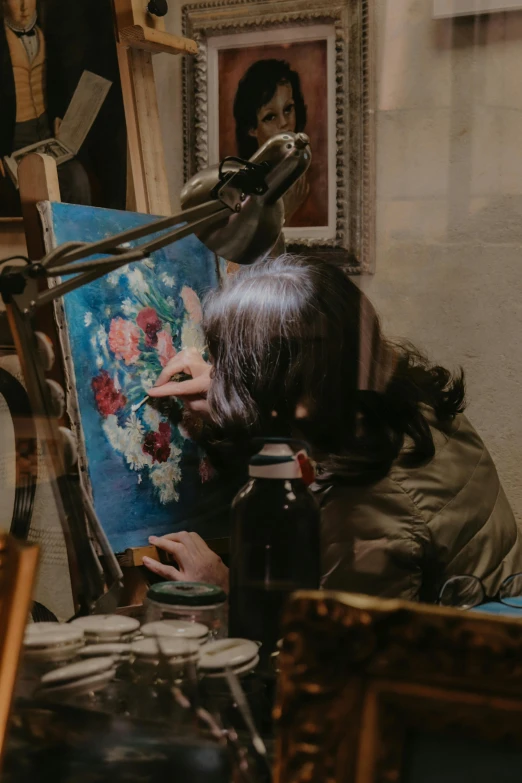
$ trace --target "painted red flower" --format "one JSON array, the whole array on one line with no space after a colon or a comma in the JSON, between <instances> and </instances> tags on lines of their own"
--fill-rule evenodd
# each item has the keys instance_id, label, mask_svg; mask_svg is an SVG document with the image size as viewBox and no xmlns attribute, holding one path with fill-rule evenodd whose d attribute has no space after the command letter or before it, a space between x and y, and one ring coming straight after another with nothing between
<instances>
[{"instance_id":1,"label":"painted red flower","mask_svg":"<svg viewBox=\"0 0 522 783\"><path fill-rule=\"evenodd\" d=\"M167 461L171 452L170 442L171 432L169 424L165 422L160 423L158 432L149 432L145 437L142 448L143 452L150 455L154 462L162 463Z\"/></svg>"},{"instance_id":2,"label":"painted red flower","mask_svg":"<svg viewBox=\"0 0 522 783\"><path fill-rule=\"evenodd\" d=\"M108 340L111 350L118 359L123 359L127 365L135 363L140 356L139 343L140 333L138 327L132 322L123 318L117 317L111 321Z\"/></svg>"},{"instance_id":3,"label":"painted red flower","mask_svg":"<svg viewBox=\"0 0 522 783\"><path fill-rule=\"evenodd\" d=\"M158 341L158 332L162 329L162 324L155 310L150 307L142 309L138 314L136 320L138 326L142 329L145 334L145 344L150 347L156 346Z\"/></svg>"},{"instance_id":4,"label":"painted red flower","mask_svg":"<svg viewBox=\"0 0 522 783\"><path fill-rule=\"evenodd\" d=\"M126 397L119 391L115 387L113 380L107 371L102 370L98 376L92 378L91 384L98 410L104 417L116 413L126 405L127 401Z\"/></svg>"},{"instance_id":5,"label":"painted red flower","mask_svg":"<svg viewBox=\"0 0 522 783\"><path fill-rule=\"evenodd\" d=\"M162 329L157 335L157 350L161 366L165 367L170 360L172 358L177 354L173 344L171 335Z\"/></svg>"}]
</instances>

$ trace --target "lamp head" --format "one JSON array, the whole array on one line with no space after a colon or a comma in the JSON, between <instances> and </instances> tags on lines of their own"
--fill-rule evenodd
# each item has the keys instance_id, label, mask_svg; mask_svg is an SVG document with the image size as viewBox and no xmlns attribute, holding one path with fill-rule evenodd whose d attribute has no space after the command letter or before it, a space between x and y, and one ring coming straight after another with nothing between
<instances>
[{"instance_id":1,"label":"lamp head","mask_svg":"<svg viewBox=\"0 0 522 783\"><path fill-rule=\"evenodd\" d=\"M288 132L272 137L254 154L249 163L254 165L249 169L248 164L235 158L225 159L224 163L202 170L187 182L181 193L182 209L188 209L217 198L229 207L231 212L225 215L223 222L197 232L198 236L207 247L229 261L248 265L267 257L279 238L284 225L284 209L282 197L288 190L307 170L311 161L310 141L305 134Z\"/></svg>"}]
</instances>

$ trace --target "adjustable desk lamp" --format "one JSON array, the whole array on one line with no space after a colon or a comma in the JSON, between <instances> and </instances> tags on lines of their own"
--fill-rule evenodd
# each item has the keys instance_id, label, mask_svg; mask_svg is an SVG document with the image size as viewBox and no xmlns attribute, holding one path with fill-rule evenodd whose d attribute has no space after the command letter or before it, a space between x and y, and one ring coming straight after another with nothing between
<instances>
[{"instance_id":1,"label":"adjustable desk lamp","mask_svg":"<svg viewBox=\"0 0 522 783\"><path fill-rule=\"evenodd\" d=\"M211 250L230 261L240 264L249 264L267 257L281 233L284 222L284 210L281 197L308 169L311 159L308 137L304 134L285 133L272 138L248 161L227 157L221 164L202 171L186 184L181 195L183 212L93 243L71 242L63 244L46 255L42 260L23 267L4 266L0 273L0 290L23 371L33 414L38 420L38 429L46 454L50 477L67 547L76 614L115 611L122 582L122 573L87 494L82 486L68 475L58 427L31 323L32 316L37 307L48 303L128 263L145 259L154 252L193 232ZM39 293L37 279L64 276L71 277L52 288ZM152 234L152 238L138 244L129 244Z\"/></svg>"}]
</instances>

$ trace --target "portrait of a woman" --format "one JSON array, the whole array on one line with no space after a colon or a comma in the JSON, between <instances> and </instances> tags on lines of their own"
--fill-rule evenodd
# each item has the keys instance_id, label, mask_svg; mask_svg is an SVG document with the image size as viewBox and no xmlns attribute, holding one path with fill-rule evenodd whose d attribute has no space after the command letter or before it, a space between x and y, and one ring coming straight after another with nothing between
<instances>
[{"instance_id":1,"label":"portrait of a woman","mask_svg":"<svg viewBox=\"0 0 522 783\"><path fill-rule=\"evenodd\" d=\"M284 60L269 59L259 60L250 66L240 81L236 93L234 103L235 134L238 153L241 158L248 159L267 141L274 136L285 131L296 133L306 131L307 110L301 87L300 75ZM307 177L302 177L284 197L286 221L289 221L308 196L310 188Z\"/></svg>"},{"instance_id":2,"label":"portrait of a woman","mask_svg":"<svg viewBox=\"0 0 522 783\"><path fill-rule=\"evenodd\" d=\"M221 44L216 42L216 93L211 90L209 107L211 133L217 133L218 141L214 154L217 161L229 155L235 155L249 160L267 140L282 132L305 132L311 139L312 162L306 177L301 178L287 194L284 200L286 229L299 233L299 239L308 235L302 231L314 227L321 228L321 236L325 235L330 223L329 200L330 164L328 154L330 95L328 60L328 42L326 38L264 44L249 39L247 33L237 46L231 47L228 39Z\"/></svg>"}]
</instances>

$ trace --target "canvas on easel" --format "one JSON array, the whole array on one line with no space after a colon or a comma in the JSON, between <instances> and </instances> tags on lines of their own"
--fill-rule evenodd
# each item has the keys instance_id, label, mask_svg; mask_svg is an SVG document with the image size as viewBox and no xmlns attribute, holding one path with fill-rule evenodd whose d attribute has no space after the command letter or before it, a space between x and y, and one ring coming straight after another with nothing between
<instances>
[{"instance_id":1,"label":"canvas on easel","mask_svg":"<svg viewBox=\"0 0 522 783\"><path fill-rule=\"evenodd\" d=\"M196 510L203 487L212 476L204 454L188 437L179 419L176 424L171 412L146 404L134 412L132 406L138 404L168 361L182 348L204 349L201 302L206 294L218 285L225 266L193 234L153 254L149 259L129 265L64 296L57 306L58 327L67 373L68 410L79 440L80 466L87 481L99 519L115 552L146 545L149 534L159 535L190 528L206 537L218 537L225 532L216 530ZM70 240L93 242L154 220L152 216L48 202L40 207L48 250Z\"/></svg>"}]
</instances>

